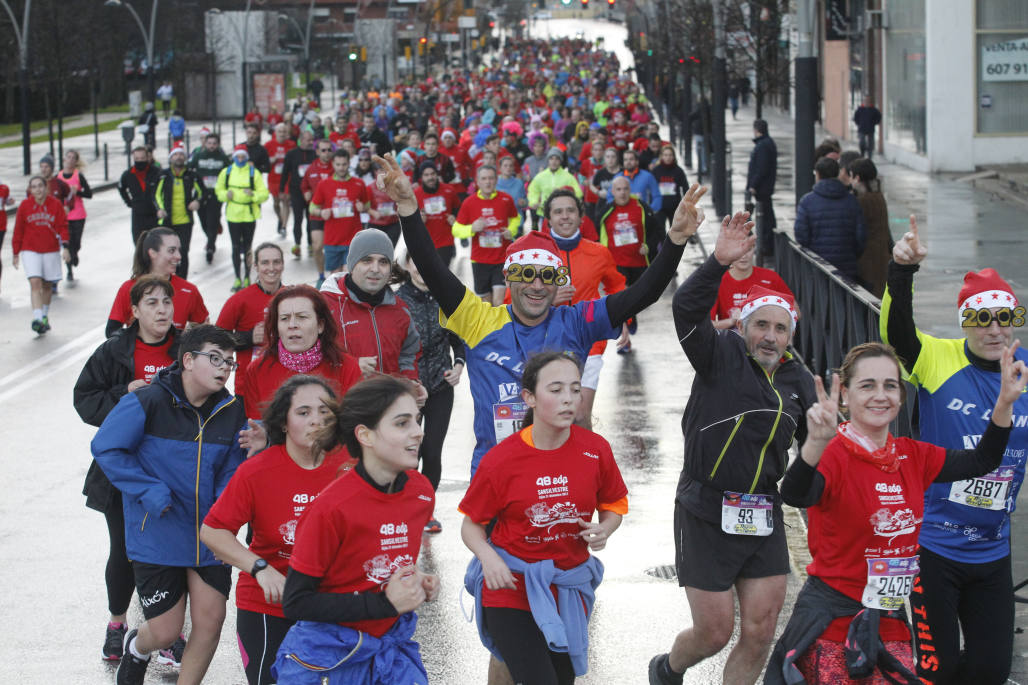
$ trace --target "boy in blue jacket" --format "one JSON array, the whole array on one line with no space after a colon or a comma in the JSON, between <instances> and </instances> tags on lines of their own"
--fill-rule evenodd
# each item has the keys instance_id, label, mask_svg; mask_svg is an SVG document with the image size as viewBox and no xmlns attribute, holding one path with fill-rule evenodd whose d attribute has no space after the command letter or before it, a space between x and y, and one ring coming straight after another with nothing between
<instances>
[{"instance_id":1,"label":"boy in blue jacket","mask_svg":"<svg viewBox=\"0 0 1028 685\"><path fill-rule=\"evenodd\" d=\"M191 634L182 656L179 683L201 683L217 646L231 583L231 567L220 563L199 539L200 524L246 454L239 445L239 432L247 424L242 401L225 391L225 383L236 365L233 356L235 341L231 334L213 325L200 325L181 335L178 362L158 373L150 385L124 396L105 419L92 443L92 454L114 486L122 492L128 556L132 564L145 622L125 636L124 655L117 674L117 685L142 684L152 651L160 650L166 662L179 661L169 648L179 638L185 619L186 594L190 599Z\"/></svg>"}]
</instances>

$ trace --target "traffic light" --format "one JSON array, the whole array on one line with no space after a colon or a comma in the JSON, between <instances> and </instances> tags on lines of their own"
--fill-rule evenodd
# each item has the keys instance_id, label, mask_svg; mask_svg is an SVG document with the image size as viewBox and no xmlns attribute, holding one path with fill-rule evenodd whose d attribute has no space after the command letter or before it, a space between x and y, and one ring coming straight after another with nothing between
<instances>
[{"instance_id":1,"label":"traffic light","mask_svg":"<svg viewBox=\"0 0 1028 685\"><path fill-rule=\"evenodd\" d=\"M607 0L609 8L613 8L615 4L615 0Z\"/></svg>"},{"instance_id":2,"label":"traffic light","mask_svg":"<svg viewBox=\"0 0 1028 685\"><path fill-rule=\"evenodd\" d=\"M364 45L360 49L360 61L363 62L367 62L367 49Z\"/></svg>"},{"instance_id":3,"label":"traffic light","mask_svg":"<svg viewBox=\"0 0 1028 685\"><path fill-rule=\"evenodd\" d=\"M423 57L427 42L427 37L420 37L418 44L418 55Z\"/></svg>"},{"instance_id":4,"label":"traffic light","mask_svg":"<svg viewBox=\"0 0 1028 685\"><path fill-rule=\"evenodd\" d=\"M583 9L587 8L589 3L589 0L581 0L581 5Z\"/></svg>"},{"instance_id":5,"label":"traffic light","mask_svg":"<svg viewBox=\"0 0 1028 685\"><path fill-rule=\"evenodd\" d=\"M358 58L358 53L356 47L351 47L349 51L348 58L350 62L355 62Z\"/></svg>"}]
</instances>

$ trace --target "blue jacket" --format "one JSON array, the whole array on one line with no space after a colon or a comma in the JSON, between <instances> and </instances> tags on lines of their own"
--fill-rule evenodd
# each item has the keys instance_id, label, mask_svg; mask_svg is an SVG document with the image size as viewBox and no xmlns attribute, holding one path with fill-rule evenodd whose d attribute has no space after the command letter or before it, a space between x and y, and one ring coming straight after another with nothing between
<instances>
[{"instance_id":1,"label":"blue jacket","mask_svg":"<svg viewBox=\"0 0 1028 685\"><path fill-rule=\"evenodd\" d=\"M834 178L817 181L812 191L803 196L798 204L794 230L795 237L798 243L816 253L836 267L841 273L853 280L857 279L857 259L863 253L866 239L866 231L861 208L857 199L842 182Z\"/></svg>"},{"instance_id":2,"label":"blue jacket","mask_svg":"<svg viewBox=\"0 0 1028 685\"><path fill-rule=\"evenodd\" d=\"M630 178L630 185L631 193L642 201L655 213L661 211L662 205L662 196L657 182L653 174L646 170L640 168L634 176ZM608 204L613 202L612 192L608 190L606 199ZM627 175L622 170L614 178Z\"/></svg>"},{"instance_id":3,"label":"blue jacket","mask_svg":"<svg viewBox=\"0 0 1028 685\"><path fill-rule=\"evenodd\" d=\"M92 442L93 456L113 485L122 492L128 559L151 564L189 567L212 566L221 564L199 538L200 527L207 513L246 455L238 444L238 434L247 423L242 401L224 390L215 396L215 404L206 421L184 398L180 367L176 364L159 372L150 385L124 396L106 417Z\"/></svg>"},{"instance_id":4,"label":"blue jacket","mask_svg":"<svg viewBox=\"0 0 1028 685\"><path fill-rule=\"evenodd\" d=\"M271 671L277 682L298 685L367 685L428 685L427 673L421 660L418 643L412 640L417 621L416 613L410 612L401 615L393 627L380 638L341 625L309 621L298 621L288 632L279 649Z\"/></svg>"},{"instance_id":5,"label":"blue jacket","mask_svg":"<svg viewBox=\"0 0 1028 685\"><path fill-rule=\"evenodd\" d=\"M602 580L604 569L602 562L594 556L575 568L564 571L556 568L551 560L530 563L513 556L500 548L494 547L513 573L524 574L526 591L534 620L539 627L551 651L569 654L576 676L584 675L588 669L588 621L595 599L595 589ZM502 661L483 623L482 594L484 579L480 560L475 556L469 564L465 576L465 587L476 599L476 621L482 643L495 656ZM556 602L550 589L551 585L558 587Z\"/></svg>"},{"instance_id":6,"label":"blue jacket","mask_svg":"<svg viewBox=\"0 0 1028 685\"><path fill-rule=\"evenodd\" d=\"M746 187L754 189L756 199L763 200L769 199L774 192L777 172L777 148L772 138L766 134L753 139L754 145L749 162Z\"/></svg>"}]
</instances>

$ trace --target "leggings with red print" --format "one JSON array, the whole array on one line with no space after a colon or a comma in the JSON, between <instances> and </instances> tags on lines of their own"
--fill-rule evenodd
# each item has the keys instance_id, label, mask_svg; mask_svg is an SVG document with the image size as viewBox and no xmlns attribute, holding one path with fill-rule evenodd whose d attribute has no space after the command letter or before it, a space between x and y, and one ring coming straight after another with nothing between
<instances>
[{"instance_id":1,"label":"leggings with red print","mask_svg":"<svg viewBox=\"0 0 1028 685\"><path fill-rule=\"evenodd\" d=\"M1007 681L1011 665L1014 625L1014 606L1010 556L991 562L976 564L957 562L922 548L920 552L920 574L915 583L910 598L918 674L923 682L933 685L960 685L970 683L978 685L1001 685ZM961 631L964 639L963 648L960 643Z\"/></svg>"}]
</instances>

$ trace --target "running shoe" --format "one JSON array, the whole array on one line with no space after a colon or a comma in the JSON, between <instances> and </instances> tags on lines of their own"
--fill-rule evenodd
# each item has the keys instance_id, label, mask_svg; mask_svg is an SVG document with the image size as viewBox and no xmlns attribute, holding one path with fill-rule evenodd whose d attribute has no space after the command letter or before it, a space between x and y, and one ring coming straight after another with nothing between
<instances>
[{"instance_id":1,"label":"running shoe","mask_svg":"<svg viewBox=\"0 0 1028 685\"><path fill-rule=\"evenodd\" d=\"M69 283L73 283L75 279L74 280L73 268L71 264L67 264L67 280Z\"/></svg>"},{"instance_id":2,"label":"running shoe","mask_svg":"<svg viewBox=\"0 0 1028 685\"><path fill-rule=\"evenodd\" d=\"M622 348L617 348L617 354L622 355L628 354L632 352L632 345L630 341Z\"/></svg>"},{"instance_id":3,"label":"running shoe","mask_svg":"<svg viewBox=\"0 0 1028 685\"><path fill-rule=\"evenodd\" d=\"M129 645L136 636L138 631L135 628L125 635L125 640L123 644L123 655L116 676L116 685L143 685L147 668L150 661L149 655L145 660L135 657L129 649Z\"/></svg>"},{"instance_id":4,"label":"running shoe","mask_svg":"<svg viewBox=\"0 0 1028 685\"><path fill-rule=\"evenodd\" d=\"M215 247L207 247L205 251L206 261L207 264L212 264L215 251Z\"/></svg>"},{"instance_id":5,"label":"running shoe","mask_svg":"<svg viewBox=\"0 0 1028 685\"><path fill-rule=\"evenodd\" d=\"M286 230L285 226L281 223L280 222L277 229L279 236L284 238L286 235Z\"/></svg>"},{"instance_id":6,"label":"running shoe","mask_svg":"<svg viewBox=\"0 0 1028 685\"><path fill-rule=\"evenodd\" d=\"M246 288L250 286L251 284L250 280L248 277L243 279L242 284L242 288Z\"/></svg>"},{"instance_id":7,"label":"running shoe","mask_svg":"<svg viewBox=\"0 0 1028 685\"><path fill-rule=\"evenodd\" d=\"M649 685L682 685L684 674L678 674L671 670L669 662L669 654L665 653L654 656L649 663L648 675Z\"/></svg>"},{"instance_id":8,"label":"running shoe","mask_svg":"<svg viewBox=\"0 0 1028 685\"><path fill-rule=\"evenodd\" d=\"M323 277L319 277L316 282L315 289L320 290L325 280L325 278Z\"/></svg>"},{"instance_id":9,"label":"running shoe","mask_svg":"<svg viewBox=\"0 0 1028 685\"><path fill-rule=\"evenodd\" d=\"M175 669L181 668L181 661L186 642L185 638L180 634L179 638L169 647L165 649L161 649L158 653L157 658L157 662L164 665L168 665Z\"/></svg>"},{"instance_id":10,"label":"running shoe","mask_svg":"<svg viewBox=\"0 0 1028 685\"><path fill-rule=\"evenodd\" d=\"M42 320L38 319L34 319L31 324L32 331L38 334L42 334Z\"/></svg>"},{"instance_id":11,"label":"running shoe","mask_svg":"<svg viewBox=\"0 0 1028 685\"><path fill-rule=\"evenodd\" d=\"M437 520L433 518L429 520L426 524L424 528L424 532L429 533L440 533L442 529L441 523Z\"/></svg>"},{"instance_id":12,"label":"running shoe","mask_svg":"<svg viewBox=\"0 0 1028 685\"><path fill-rule=\"evenodd\" d=\"M42 334L47 332L51 330L51 327L47 316L44 316L40 323L40 329L39 333Z\"/></svg>"},{"instance_id":13,"label":"running shoe","mask_svg":"<svg viewBox=\"0 0 1028 685\"><path fill-rule=\"evenodd\" d=\"M127 632L127 625L124 623L117 623L109 622L107 625L104 645L102 649L102 659L108 661L117 661L122 658L124 650L124 642Z\"/></svg>"},{"instance_id":14,"label":"running shoe","mask_svg":"<svg viewBox=\"0 0 1028 685\"><path fill-rule=\"evenodd\" d=\"M291 253L295 259L301 259L301 249L300 245L293 245L291 249Z\"/></svg>"},{"instance_id":15,"label":"running shoe","mask_svg":"<svg viewBox=\"0 0 1028 685\"><path fill-rule=\"evenodd\" d=\"M233 292L239 291L242 287L242 282L240 278L236 278L233 283L231 290Z\"/></svg>"}]
</instances>

